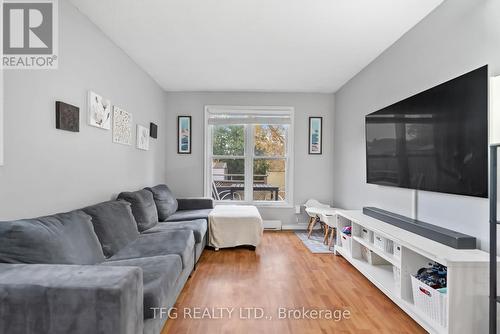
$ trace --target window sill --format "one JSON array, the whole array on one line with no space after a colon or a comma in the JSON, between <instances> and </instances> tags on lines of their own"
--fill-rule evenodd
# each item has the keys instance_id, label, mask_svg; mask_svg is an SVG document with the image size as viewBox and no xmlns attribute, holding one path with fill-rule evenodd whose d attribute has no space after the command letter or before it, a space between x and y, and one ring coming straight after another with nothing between
<instances>
[{"instance_id":1,"label":"window sill","mask_svg":"<svg viewBox=\"0 0 500 334\"><path fill-rule=\"evenodd\" d=\"M240 201L231 200L223 201L218 201L214 200L214 204L219 205L252 205L257 207L268 208L292 209L294 208L294 206L287 202L262 202L256 201L252 202Z\"/></svg>"}]
</instances>

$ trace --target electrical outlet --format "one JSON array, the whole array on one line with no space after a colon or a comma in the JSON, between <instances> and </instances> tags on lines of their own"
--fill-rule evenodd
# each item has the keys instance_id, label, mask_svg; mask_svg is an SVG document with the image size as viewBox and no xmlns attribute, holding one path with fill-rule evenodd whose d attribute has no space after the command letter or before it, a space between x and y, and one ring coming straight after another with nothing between
<instances>
[{"instance_id":1,"label":"electrical outlet","mask_svg":"<svg viewBox=\"0 0 500 334\"><path fill-rule=\"evenodd\" d=\"M295 208L295 214L300 214L301 212L300 205L296 205Z\"/></svg>"}]
</instances>

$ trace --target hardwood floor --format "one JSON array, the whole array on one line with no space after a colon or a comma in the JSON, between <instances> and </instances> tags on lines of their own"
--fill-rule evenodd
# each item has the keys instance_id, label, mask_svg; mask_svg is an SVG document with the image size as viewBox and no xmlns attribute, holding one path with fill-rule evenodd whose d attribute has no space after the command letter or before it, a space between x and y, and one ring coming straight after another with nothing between
<instances>
[{"instance_id":1,"label":"hardwood floor","mask_svg":"<svg viewBox=\"0 0 500 334\"><path fill-rule=\"evenodd\" d=\"M218 252L206 250L202 256L196 270L184 288L176 304L178 318L168 320L162 334L183 333L274 333L426 333L423 329L341 257L330 254L311 254L293 232L265 232L262 244L254 252L247 249L225 249ZM350 318L336 321L323 312L323 320L299 319L279 319L279 308L295 308L301 310L305 309L350 311ZM258 317L261 308L266 313L263 319L240 319L240 307L246 316L246 307L254 307ZM190 319L189 312L194 318L195 312L204 313L205 319ZM218 308L235 308L230 318L228 312ZM210 319L209 316L223 316L223 319Z\"/></svg>"}]
</instances>

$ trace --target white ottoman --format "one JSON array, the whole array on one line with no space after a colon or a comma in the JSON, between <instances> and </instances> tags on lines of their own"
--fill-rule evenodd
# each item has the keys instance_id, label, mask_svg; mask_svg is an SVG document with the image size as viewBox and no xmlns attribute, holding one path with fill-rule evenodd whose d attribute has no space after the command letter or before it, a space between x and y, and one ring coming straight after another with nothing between
<instances>
[{"instance_id":1,"label":"white ottoman","mask_svg":"<svg viewBox=\"0 0 500 334\"><path fill-rule=\"evenodd\" d=\"M260 214L255 206L239 205L218 205L209 213L209 245L216 249L232 247L243 245L258 246L261 240L263 232L263 223Z\"/></svg>"}]
</instances>

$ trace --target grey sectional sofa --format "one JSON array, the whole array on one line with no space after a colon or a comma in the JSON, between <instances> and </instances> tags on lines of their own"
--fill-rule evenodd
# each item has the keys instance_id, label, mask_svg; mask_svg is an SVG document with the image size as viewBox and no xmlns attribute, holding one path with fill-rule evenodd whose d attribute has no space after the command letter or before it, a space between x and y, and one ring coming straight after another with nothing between
<instances>
[{"instance_id":1,"label":"grey sectional sofa","mask_svg":"<svg viewBox=\"0 0 500 334\"><path fill-rule=\"evenodd\" d=\"M159 185L138 191L121 193L117 200L101 203L71 212L44 217L5 222L0 222L0 333L22 334L45 333L57 334L120 333L126 334L159 333L167 318L160 316L158 309L172 307L200 257L206 244L208 214L213 206L212 199L175 199L166 185Z\"/></svg>"}]
</instances>

